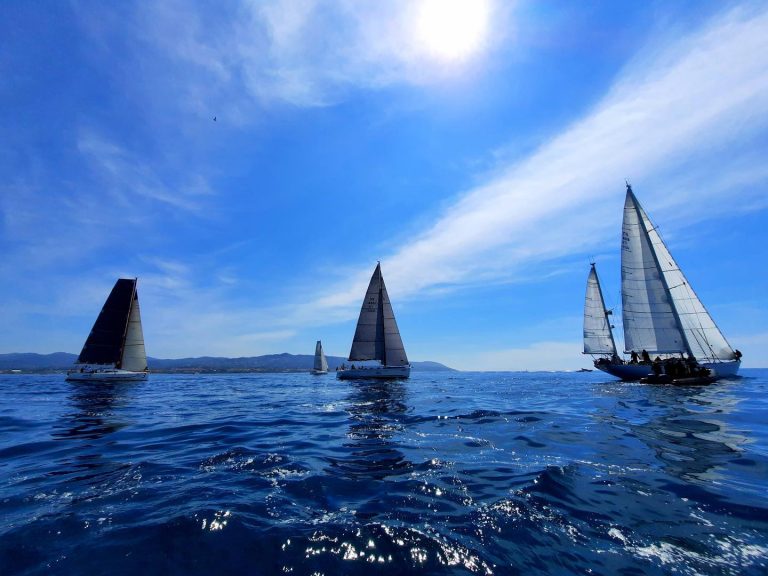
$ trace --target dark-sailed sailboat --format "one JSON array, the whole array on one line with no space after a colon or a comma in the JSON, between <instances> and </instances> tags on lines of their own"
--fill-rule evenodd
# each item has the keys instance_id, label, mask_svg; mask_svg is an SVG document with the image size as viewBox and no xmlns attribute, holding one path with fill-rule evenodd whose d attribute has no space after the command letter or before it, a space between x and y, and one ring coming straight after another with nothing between
<instances>
[{"instance_id":1,"label":"dark-sailed sailboat","mask_svg":"<svg viewBox=\"0 0 768 576\"><path fill-rule=\"evenodd\" d=\"M84 345L74 368L67 372L67 381L125 381L146 380L148 373L146 353L144 343L137 289L137 279L118 279L107 299Z\"/></svg>"},{"instance_id":2,"label":"dark-sailed sailboat","mask_svg":"<svg viewBox=\"0 0 768 576\"><path fill-rule=\"evenodd\" d=\"M372 378L380 379L409 378L410 367L381 272L380 263L378 263L371 278L361 309L351 349L348 360L352 362L378 360L380 365L345 368L337 371L337 378L342 379Z\"/></svg>"},{"instance_id":3,"label":"dark-sailed sailboat","mask_svg":"<svg viewBox=\"0 0 768 576\"><path fill-rule=\"evenodd\" d=\"M631 185L627 184L622 230L621 276L622 312L625 352L632 355L632 361L626 362L618 355L609 320L610 311L606 309L594 264L588 278L584 314L584 353L599 357L593 362L596 368L625 380L639 380L653 375L650 381L678 383L673 375L664 371L679 372L679 383L686 383L686 373L703 381L736 375L740 366L741 353L731 347L692 288L632 191ZM659 358L659 362L651 362L651 356Z\"/></svg>"}]
</instances>

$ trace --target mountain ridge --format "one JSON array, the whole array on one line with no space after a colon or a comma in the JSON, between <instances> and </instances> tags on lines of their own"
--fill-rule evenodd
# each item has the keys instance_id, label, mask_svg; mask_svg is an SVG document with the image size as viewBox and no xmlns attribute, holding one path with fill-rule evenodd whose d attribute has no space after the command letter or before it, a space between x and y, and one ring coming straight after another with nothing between
<instances>
[{"instance_id":1,"label":"mountain ridge","mask_svg":"<svg viewBox=\"0 0 768 576\"><path fill-rule=\"evenodd\" d=\"M231 358L227 357L207 356L172 359L147 358L150 371L158 372L302 372L311 370L314 362L314 355L298 355L287 353ZM8 353L0 354L0 370L5 372L17 370L25 372L57 372L71 368L79 355L63 352L56 352L49 354L27 353ZM411 362L413 371L456 371L436 361ZM327 356L329 371L333 371L343 363L350 363L345 357Z\"/></svg>"}]
</instances>

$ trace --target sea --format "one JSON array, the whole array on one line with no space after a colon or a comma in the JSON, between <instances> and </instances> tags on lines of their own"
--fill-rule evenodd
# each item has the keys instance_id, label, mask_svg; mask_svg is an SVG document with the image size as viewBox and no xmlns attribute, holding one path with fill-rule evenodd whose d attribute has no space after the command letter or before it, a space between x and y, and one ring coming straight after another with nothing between
<instances>
[{"instance_id":1,"label":"sea","mask_svg":"<svg viewBox=\"0 0 768 576\"><path fill-rule=\"evenodd\" d=\"M566 373L414 372L409 380L388 382L338 381L333 374L152 374L147 382L114 384L66 383L63 375L0 375L0 574L176 575L246 574L305 575L441 574L768 575L768 370L743 370L743 377L695 388L622 383L600 372Z\"/></svg>"}]
</instances>

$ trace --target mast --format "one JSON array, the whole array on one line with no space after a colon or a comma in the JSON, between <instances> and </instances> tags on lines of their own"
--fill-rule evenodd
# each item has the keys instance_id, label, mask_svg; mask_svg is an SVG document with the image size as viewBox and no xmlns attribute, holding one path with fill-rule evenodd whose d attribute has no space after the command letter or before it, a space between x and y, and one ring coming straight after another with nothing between
<instances>
[{"instance_id":1,"label":"mast","mask_svg":"<svg viewBox=\"0 0 768 576\"><path fill-rule=\"evenodd\" d=\"M377 333L380 326L381 332L381 349L379 358L382 364L383 365L387 365L387 357L386 334L383 321L384 317L383 278L379 273L379 280L380 280L378 292L378 307L377 314L380 321L377 324ZM378 333L377 335L377 342L378 340Z\"/></svg>"}]
</instances>

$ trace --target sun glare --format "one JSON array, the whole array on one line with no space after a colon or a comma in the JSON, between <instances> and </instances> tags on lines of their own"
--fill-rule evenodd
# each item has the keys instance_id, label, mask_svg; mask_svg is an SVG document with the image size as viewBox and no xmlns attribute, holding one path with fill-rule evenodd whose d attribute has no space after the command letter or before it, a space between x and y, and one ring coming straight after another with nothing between
<instances>
[{"instance_id":1,"label":"sun glare","mask_svg":"<svg viewBox=\"0 0 768 576\"><path fill-rule=\"evenodd\" d=\"M489 11L489 0L422 0L418 13L417 29L418 39L428 54L439 59L454 61L464 60L480 50L485 40L488 25Z\"/></svg>"}]
</instances>

